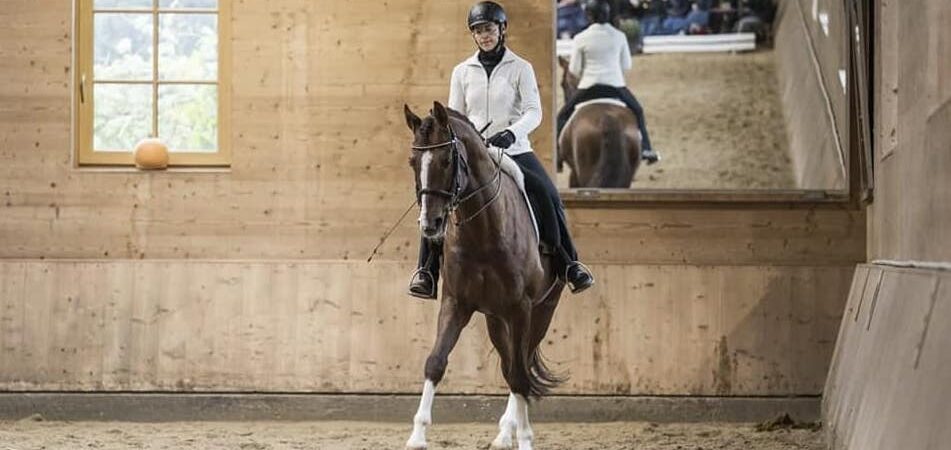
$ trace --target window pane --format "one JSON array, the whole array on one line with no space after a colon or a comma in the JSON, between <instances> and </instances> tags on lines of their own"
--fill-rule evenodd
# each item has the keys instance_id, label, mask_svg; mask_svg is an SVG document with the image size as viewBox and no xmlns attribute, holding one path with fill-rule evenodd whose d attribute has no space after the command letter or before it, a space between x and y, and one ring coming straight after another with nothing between
<instances>
[{"instance_id":1,"label":"window pane","mask_svg":"<svg viewBox=\"0 0 951 450\"><path fill-rule=\"evenodd\" d=\"M152 79L153 41L152 43L153 19L152 14L127 14L97 13L95 17L94 32L94 77L98 80L132 80L147 81Z\"/></svg>"},{"instance_id":2,"label":"window pane","mask_svg":"<svg viewBox=\"0 0 951 450\"><path fill-rule=\"evenodd\" d=\"M213 9L217 9L218 5L218 0L159 0L159 8L194 8Z\"/></svg>"},{"instance_id":3,"label":"window pane","mask_svg":"<svg viewBox=\"0 0 951 450\"><path fill-rule=\"evenodd\" d=\"M139 140L150 136L152 127L152 85L137 85L96 83L94 94L95 101L94 106L95 115L94 124L94 151L131 151Z\"/></svg>"},{"instance_id":4,"label":"window pane","mask_svg":"<svg viewBox=\"0 0 951 450\"><path fill-rule=\"evenodd\" d=\"M160 80L213 81L217 80L218 58L217 14L160 14L159 46L159 76Z\"/></svg>"},{"instance_id":5,"label":"window pane","mask_svg":"<svg viewBox=\"0 0 951 450\"><path fill-rule=\"evenodd\" d=\"M217 147L218 119L218 102L217 85L162 85L159 89L159 136L169 147L170 151L183 150L215 153Z\"/></svg>"},{"instance_id":6,"label":"window pane","mask_svg":"<svg viewBox=\"0 0 951 450\"><path fill-rule=\"evenodd\" d=\"M107 8L117 8L128 9L147 8L151 9L153 5L153 0L95 0L94 5L94 9Z\"/></svg>"}]
</instances>

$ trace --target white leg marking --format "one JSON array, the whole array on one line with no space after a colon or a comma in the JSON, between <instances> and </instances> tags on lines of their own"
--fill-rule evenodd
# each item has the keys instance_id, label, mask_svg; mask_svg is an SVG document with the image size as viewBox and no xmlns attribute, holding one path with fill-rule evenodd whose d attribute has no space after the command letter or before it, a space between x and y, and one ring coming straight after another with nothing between
<instances>
[{"instance_id":1,"label":"white leg marking","mask_svg":"<svg viewBox=\"0 0 951 450\"><path fill-rule=\"evenodd\" d=\"M511 449L513 444L513 436L515 433L517 421L516 420L516 399L515 394L510 393L505 411L499 421L499 433L492 443L492 449Z\"/></svg>"},{"instance_id":2,"label":"white leg marking","mask_svg":"<svg viewBox=\"0 0 951 450\"><path fill-rule=\"evenodd\" d=\"M414 417L414 426L413 431L406 444L406 448L414 450L426 449L427 445L425 436L427 427L432 424L431 415L432 406L435 390L433 382L427 379L424 384L423 391L417 412Z\"/></svg>"},{"instance_id":3,"label":"white leg marking","mask_svg":"<svg viewBox=\"0 0 951 450\"><path fill-rule=\"evenodd\" d=\"M516 412L517 432L518 450L532 450L533 438L534 438L532 429L529 422L528 411L528 401L522 396L516 394Z\"/></svg>"}]
</instances>

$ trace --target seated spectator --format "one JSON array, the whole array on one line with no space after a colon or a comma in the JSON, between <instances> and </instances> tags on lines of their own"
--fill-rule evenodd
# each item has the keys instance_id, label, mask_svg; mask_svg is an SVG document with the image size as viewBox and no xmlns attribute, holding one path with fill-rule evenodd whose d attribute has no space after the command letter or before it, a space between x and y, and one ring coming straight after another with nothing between
<instances>
[{"instance_id":1,"label":"seated spectator","mask_svg":"<svg viewBox=\"0 0 951 450\"><path fill-rule=\"evenodd\" d=\"M700 34L707 33L709 29L710 14L709 10L711 1L707 0L682 0L683 4L679 4L668 8L668 17L663 21L661 34L666 34L670 35L677 34ZM684 11L684 14L676 16L670 13ZM689 11L684 9L684 3Z\"/></svg>"},{"instance_id":2,"label":"seated spectator","mask_svg":"<svg viewBox=\"0 0 951 450\"><path fill-rule=\"evenodd\" d=\"M636 9L636 14L639 18L640 24L640 37L646 36L662 34L662 24L666 14L666 9L663 1L659 0L647 0L643 1L637 0L631 0Z\"/></svg>"},{"instance_id":3,"label":"seated spectator","mask_svg":"<svg viewBox=\"0 0 951 450\"><path fill-rule=\"evenodd\" d=\"M776 7L772 0L743 0L740 5L740 17L735 27L735 32L752 32L756 34L757 42L764 42L769 39L771 24L774 18Z\"/></svg>"},{"instance_id":4,"label":"seated spectator","mask_svg":"<svg viewBox=\"0 0 951 450\"><path fill-rule=\"evenodd\" d=\"M693 3L691 8L691 12L687 14L685 19L687 24L687 32L690 34L708 34L710 29L709 27L710 21L709 1L704 0Z\"/></svg>"},{"instance_id":5,"label":"seated spectator","mask_svg":"<svg viewBox=\"0 0 951 450\"><path fill-rule=\"evenodd\" d=\"M588 25L588 21L580 3L576 0L559 0L557 7L557 35L559 39L570 39L576 34L585 29Z\"/></svg>"}]
</instances>

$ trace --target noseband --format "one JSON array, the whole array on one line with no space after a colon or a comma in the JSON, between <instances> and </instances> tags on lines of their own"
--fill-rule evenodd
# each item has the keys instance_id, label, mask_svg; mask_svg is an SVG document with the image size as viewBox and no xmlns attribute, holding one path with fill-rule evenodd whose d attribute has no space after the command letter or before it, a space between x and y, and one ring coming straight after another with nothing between
<instances>
[{"instance_id":1,"label":"noseband","mask_svg":"<svg viewBox=\"0 0 951 450\"><path fill-rule=\"evenodd\" d=\"M501 191L501 164L502 152L500 148L498 161L493 160L497 167L496 173L493 179L466 195L461 196L467 185L471 174L467 160L458 149L459 140L450 125L447 125L450 133L450 138L447 142L429 145L411 145L412 151L423 152L433 151L447 147L450 149L453 167L452 184L448 190L424 188L417 190L417 202L421 202L422 195L433 195L446 198L450 200L444 212L454 213L460 205L471 199L492 184L497 182L497 189L492 198L481 208L472 215L461 220L456 220L454 224L458 226L470 221L480 214L497 199Z\"/></svg>"}]
</instances>

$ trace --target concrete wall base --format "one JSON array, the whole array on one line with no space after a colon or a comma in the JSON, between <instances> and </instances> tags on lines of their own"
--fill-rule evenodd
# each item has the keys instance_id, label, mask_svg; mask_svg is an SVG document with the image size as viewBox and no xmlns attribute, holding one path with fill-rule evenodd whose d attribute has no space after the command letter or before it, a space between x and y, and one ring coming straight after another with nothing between
<instances>
[{"instance_id":1,"label":"concrete wall base","mask_svg":"<svg viewBox=\"0 0 951 450\"><path fill-rule=\"evenodd\" d=\"M65 421L125 421L136 422L277 420L300 421L341 420L389 422L411 422L419 400L418 396L406 395L246 394L136 393L0 393L0 420L18 420L38 415L44 420ZM669 397L557 396L547 398L532 405L532 420L540 422L601 422L624 421L679 422L759 422L773 418L782 413L789 413L796 421L816 421L819 415L820 399L816 397ZM448 395L436 397L433 414L435 420L445 423L497 421L504 409L506 396L478 396Z\"/></svg>"}]
</instances>

